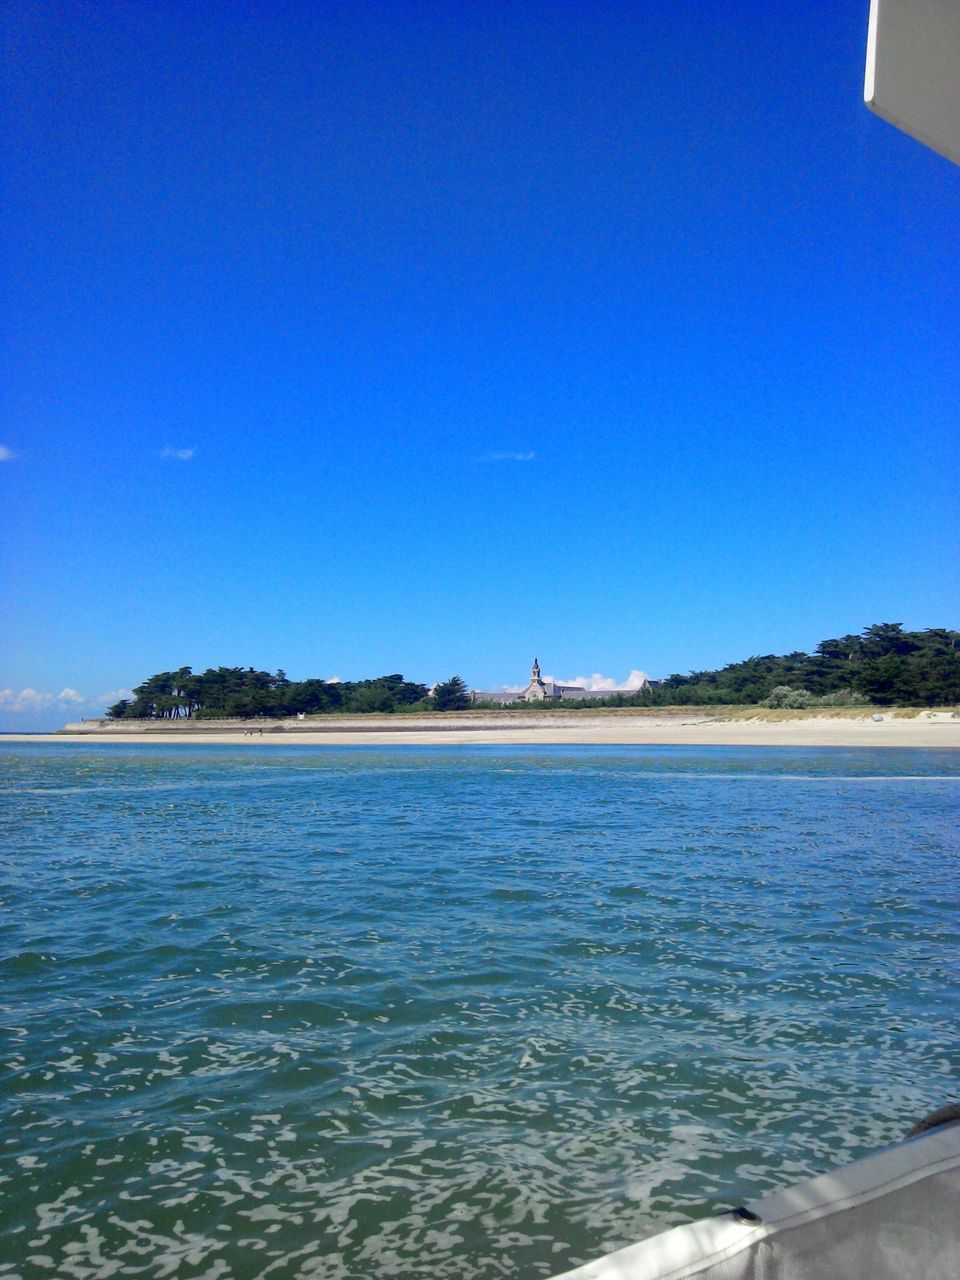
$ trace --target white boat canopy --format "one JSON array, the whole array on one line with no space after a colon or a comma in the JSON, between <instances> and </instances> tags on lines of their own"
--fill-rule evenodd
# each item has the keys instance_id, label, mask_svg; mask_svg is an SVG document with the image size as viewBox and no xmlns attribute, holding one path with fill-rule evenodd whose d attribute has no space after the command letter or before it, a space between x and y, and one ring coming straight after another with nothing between
<instances>
[{"instance_id":1,"label":"white boat canopy","mask_svg":"<svg viewBox=\"0 0 960 1280\"><path fill-rule=\"evenodd\" d=\"M863 97L868 107L876 114L955 163L960 165L960 0L871 0Z\"/></svg>"}]
</instances>

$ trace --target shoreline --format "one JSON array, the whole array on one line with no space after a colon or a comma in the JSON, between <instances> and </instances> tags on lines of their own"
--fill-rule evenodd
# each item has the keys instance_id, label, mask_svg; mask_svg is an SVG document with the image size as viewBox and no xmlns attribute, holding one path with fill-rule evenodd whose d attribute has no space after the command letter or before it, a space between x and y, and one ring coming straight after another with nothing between
<instances>
[{"instance_id":1,"label":"shoreline","mask_svg":"<svg viewBox=\"0 0 960 1280\"><path fill-rule=\"evenodd\" d=\"M690 708L662 712L562 713L492 716L482 713L459 715L453 712L440 724L420 716L404 716L336 717L307 724L298 721L234 722L169 722L148 727L107 727L96 721L70 725L55 733L4 733L0 741L54 743L77 746L93 743L141 745L325 746L490 745L634 745L864 747L960 749L960 713L952 709L883 709L849 712L773 712L760 708L743 708L719 714L712 709Z\"/></svg>"}]
</instances>

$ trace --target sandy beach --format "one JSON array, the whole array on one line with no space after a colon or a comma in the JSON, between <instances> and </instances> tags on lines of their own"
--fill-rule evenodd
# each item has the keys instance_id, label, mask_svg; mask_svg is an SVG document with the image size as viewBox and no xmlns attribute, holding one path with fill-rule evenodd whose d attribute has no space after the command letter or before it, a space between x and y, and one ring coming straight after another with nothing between
<instances>
[{"instance_id":1,"label":"sandy beach","mask_svg":"<svg viewBox=\"0 0 960 1280\"><path fill-rule=\"evenodd\" d=\"M863 710L836 712L773 712L754 707L719 716L694 707L688 711L654 713L629 710L573 714L518 715L454 714L443 717L406 716L326 717L307 722L293 720L258 723L211 721L104 726L104 722L77 723L53 734L3 734L2 741L87 745L92 741L104 743L255 746L478 745L663 745L960 748L960 713L956 710Z\"/></svg>"}]
</instances>

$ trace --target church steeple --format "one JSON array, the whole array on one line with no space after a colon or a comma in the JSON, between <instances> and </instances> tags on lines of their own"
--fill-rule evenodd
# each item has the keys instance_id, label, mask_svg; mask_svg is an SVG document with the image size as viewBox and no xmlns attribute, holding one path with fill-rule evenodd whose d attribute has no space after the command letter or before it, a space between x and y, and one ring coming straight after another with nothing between
<instances>
[{"instance_id":1,"label":"church steeple","mask_svg":"<svg viewBox=\"0 0 960 1280\"><path fill-rule=\"evenodd\" d=\"M541 675L538 660L535 656L531 671L531 683L541 683Z\"/></svg>"}]
</instances>

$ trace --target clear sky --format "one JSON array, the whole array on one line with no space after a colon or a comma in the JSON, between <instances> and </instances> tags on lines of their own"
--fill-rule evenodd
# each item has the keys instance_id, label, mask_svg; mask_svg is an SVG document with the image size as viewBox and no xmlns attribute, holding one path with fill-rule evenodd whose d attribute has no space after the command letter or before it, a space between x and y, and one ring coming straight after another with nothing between
<instances>
[{"instance_id":1,"label":"clear sky","mask_svg":"<svg viewBox=\"0 0 960 1280\"><path fill-rule=\"evenodd\" d=\"M885 620L916 628L957 625L957 448L960 407L960 170L871 115L861 103L868 0L789 4L557 3L42 3L27 0L4 11L6 193L0 472L3 577L0 728L39 728L103 710L103 698L165 668L230 664L348 680L397 671L427 683L459 672L474 688L524 682L534 653L554 678L669 674L799 648Z\"/></svg>"}]
</instances>

